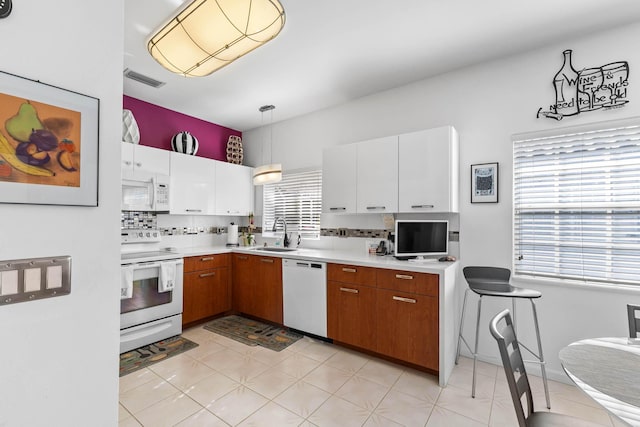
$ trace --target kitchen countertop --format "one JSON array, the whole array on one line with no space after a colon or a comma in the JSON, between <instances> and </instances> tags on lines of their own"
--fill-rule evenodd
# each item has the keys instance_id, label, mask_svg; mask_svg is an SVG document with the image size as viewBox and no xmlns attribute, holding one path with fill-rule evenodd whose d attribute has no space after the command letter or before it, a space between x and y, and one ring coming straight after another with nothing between
<instances>
[{"instance_id":1,"label":"kitchen countertop","mask_svg":"<svg viewBox=\"0 0 640 427\"><path fill-rule=\"evenodd\" d=\"M408 271L440 274L452 266L457 265L457 261L453 262L440 262L436 261L416 262L398 260L392 256L379 256L350 251L339 251L328 249L312 249L302 248L289 252L270 252L257 250L260 247L238 247L213 246L178 249L184 257L213 254L232 253L242 253L254 255L292 259L309 260L321 262L338 263Z\"/></svg>"}]
</instances>

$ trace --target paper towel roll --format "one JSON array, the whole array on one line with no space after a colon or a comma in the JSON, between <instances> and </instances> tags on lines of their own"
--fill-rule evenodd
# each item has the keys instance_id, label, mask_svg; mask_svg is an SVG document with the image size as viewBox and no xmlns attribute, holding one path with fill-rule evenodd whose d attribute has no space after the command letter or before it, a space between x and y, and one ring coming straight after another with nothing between
<instances>
[{"instance_id":1,"label":"paper towel roll","mask_svg":"<svg viewBox=\"0 0 640 427\"><path fill-rule=\"evenodd\" d=\"M238 225L234 224L230 224L228 228L228 231L227 244L232 245L237 245L238 243Z\"/></svg>"}]
</instances>

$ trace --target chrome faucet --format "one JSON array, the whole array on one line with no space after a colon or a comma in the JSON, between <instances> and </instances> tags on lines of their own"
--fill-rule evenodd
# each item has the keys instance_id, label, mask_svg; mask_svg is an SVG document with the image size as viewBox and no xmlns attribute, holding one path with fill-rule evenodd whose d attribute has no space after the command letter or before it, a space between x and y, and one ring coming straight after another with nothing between
<instances>
[{"instance_id":1,"label":"chrome faucet","mask_svg":"<svg viewBox=\"0 0 640 427\"><path fill-rule=\"evenodd\" d=\"M288 238L287 231L287 227L286 220L282 217L277 217L273 223L272 232L276 232L276 226L278 221L281 220L283 224L284 228L283 246L285 247L289 247L290 243L289 236Z\"/></svg>"}]
</instances>

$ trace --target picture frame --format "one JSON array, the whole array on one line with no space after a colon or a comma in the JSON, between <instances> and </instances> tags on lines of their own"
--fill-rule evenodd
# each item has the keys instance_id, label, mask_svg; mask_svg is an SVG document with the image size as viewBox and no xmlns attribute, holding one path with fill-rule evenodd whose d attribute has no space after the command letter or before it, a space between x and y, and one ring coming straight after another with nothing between
<instances>
[{"instance_id":1,"label":"picture frame","mask_svg":"<svg viewBox=\"0 0 640 427\"><path fill-rule=\"evenodd\" d=\"M488 163L471 165L471 203L498 203L499 166L498 162Z\"/></svg>"},{"instance_id":2,"label":"picture frame","mask_svg":"<svg viewBox=\"0 0 640 427\"><path fill-rule=\"evenodd\" d=\"M97 207L98 203L99 99L76 92L5 72L0 71L0 203L82 206Z\"/></svg>"}]
</instances>

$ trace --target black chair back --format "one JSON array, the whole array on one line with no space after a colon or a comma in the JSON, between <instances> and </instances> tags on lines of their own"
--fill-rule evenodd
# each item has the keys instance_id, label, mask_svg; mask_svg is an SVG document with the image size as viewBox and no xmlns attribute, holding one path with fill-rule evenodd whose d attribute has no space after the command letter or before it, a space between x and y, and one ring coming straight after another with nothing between
<instances>
[{"instance_id":1,"label":"black chair back","mask_svg":"<svg viewBox=\"0 0 640 427\"><path fill-rule=\"evenodd\" d=\"M638 334L640 331L640 318L637 317L636 314L640 314L640 305L634 305L628 304L627 307L628 314L629 336L631 338L638 338Z\"/></svg>"},{"instance_id":2,"label":"black chair back","mask_svg":"<svg viewBox=\"0 0 640 427\"><path fill-rule=\"evenodd\" d=\"M511 317L509 310L507 309L496 315L490 322L490 329L491 333L496 340L499 348L502 361L518 421L520 427L526 427L527 423L526 419L533 413L533 399L529 381L527 375ZM522 396L526 394L526 414L522 402ZM504 319L504 324L500 324Z\"/></svg>"}]
</instances>

